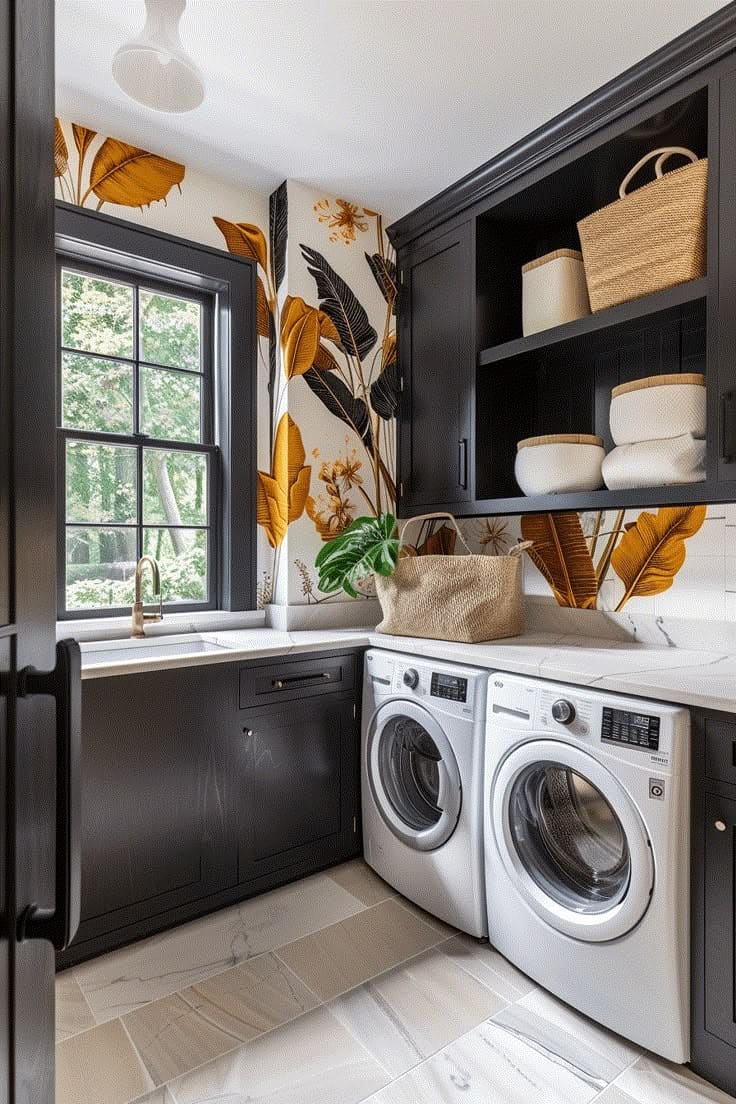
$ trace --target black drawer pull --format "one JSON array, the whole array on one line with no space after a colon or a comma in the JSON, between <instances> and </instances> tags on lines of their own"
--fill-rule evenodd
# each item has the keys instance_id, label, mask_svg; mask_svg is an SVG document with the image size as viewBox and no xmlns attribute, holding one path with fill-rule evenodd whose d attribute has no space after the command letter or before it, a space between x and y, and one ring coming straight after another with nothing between
<instances>
[{"instance_id":1,"label":"black drawer pull","mask_svg":"<svg viewBox=\"0 0 736 1104\"><path fill-rule=\"evenodd\" d=\"M279 689L285 689L290 685L296 683L303 683L318 680L330 680L332 676L330 672L325 671L314 674L305 674L276 680L272 680L272 685Z\"/></svg>"},{"instance_id":2,"label":"black drawer pull","mask_svg":"<svg viewBox=\"0 0 736 1104\"><path fill-rule=\"evenodd\" d=\"M462 438L458 443L458 485L463 489L467 489L467 438Z\"/></svg>"}]
</instances>

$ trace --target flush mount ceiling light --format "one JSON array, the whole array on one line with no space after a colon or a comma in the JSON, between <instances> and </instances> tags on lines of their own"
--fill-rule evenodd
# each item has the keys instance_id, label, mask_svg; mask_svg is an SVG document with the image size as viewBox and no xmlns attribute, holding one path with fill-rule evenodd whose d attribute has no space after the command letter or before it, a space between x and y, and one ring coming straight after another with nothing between
<instances>
[{"instance_id":1,"label":"flush mount ceiling light","mask_svg":"<svg viewBox=\"0 0 736 1104\"><path fill-rule=\"evenodd\" d=\"M146 22L140 34L119 48L113 60L112 67L113 75L119 86L132 98L144 105L163 112L180 113L190 111L199 106L204 98L204 82L197 66L183 48L179 35L179 25L187 0L146 0Z\"/></svg>"}]
</instances>

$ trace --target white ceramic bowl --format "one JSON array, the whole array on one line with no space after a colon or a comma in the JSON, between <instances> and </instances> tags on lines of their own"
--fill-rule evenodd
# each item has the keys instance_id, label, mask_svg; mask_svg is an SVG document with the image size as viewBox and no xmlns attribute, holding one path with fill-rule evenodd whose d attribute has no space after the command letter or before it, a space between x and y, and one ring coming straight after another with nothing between
<instances>
[{"instance_id":1,"label":"white ceramic bowl","mask_svg":"<svg viewBox=\"0 0 736 1104\"><path fill-rule=\"evenodd\" d=\"M689 434L698 440L706 437L706 391L703 375L684 372L678 379L678 375L663 375L632 382L613 389L609 417L611 434L616 446L679 437Z\"/></svg>"},{"instance_id":2,"label":"white ceramic bowl","mask_svg":"<svg viewBox=\"0 0 736 1104\"><path fill-rule=\"evenodd\" d=\"M605 453L602 439L593 435L577 434L562 434L526 439L518 443L515 467L515 477L520 488L526 496L593 490L603 487L601 468Z\"/></svg>"}]
</instances>

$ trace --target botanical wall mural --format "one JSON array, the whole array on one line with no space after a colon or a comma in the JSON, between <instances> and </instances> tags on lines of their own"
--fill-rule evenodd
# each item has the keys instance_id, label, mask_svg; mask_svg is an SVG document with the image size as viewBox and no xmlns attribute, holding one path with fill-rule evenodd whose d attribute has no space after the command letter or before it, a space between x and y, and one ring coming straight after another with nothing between
<instances>
[{"instance_id":1,"label":"botanical wall mural","mask_svg":"<svg viewBox=\"0 0 736 1104\"><path fill-rule=\"evenodd\" d=\"M395 265L379 213L342 198L331 198L288 180L270 198L204 175L166 157L78 123L56 119L54 166L58 199L142 223L253 259L257 263L258 391L259 422L257 496L259 605L274 601L293 604L346 600L345 595L327 597L319 593L312 565L318 548L360 514L395 509L395 414L397 399L395 318L396 296Z\"/></svg>"}]
</instances>

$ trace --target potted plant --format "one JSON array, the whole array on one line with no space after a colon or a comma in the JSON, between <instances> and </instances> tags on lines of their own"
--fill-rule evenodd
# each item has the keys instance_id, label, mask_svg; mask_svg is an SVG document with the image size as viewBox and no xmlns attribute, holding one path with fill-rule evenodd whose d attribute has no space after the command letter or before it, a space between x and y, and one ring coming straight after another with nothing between
<instances>
[{"instance_id":1,"label":"potted plant","mask_svg":"<svg viewBox=\"0 0 736 1104\"><path fill-rule=\"evenodd\" d=\"M333 593L342 589L352 598L358 597L357 583L369 574L388 576L393 574L398 560L401 543L398 537L395 517L390 514L382 514L377 517L363 516L356 519L341 533L323 546L314 561L319 573L318 588L325 593Z\"/></svg>"}]
</instances>

